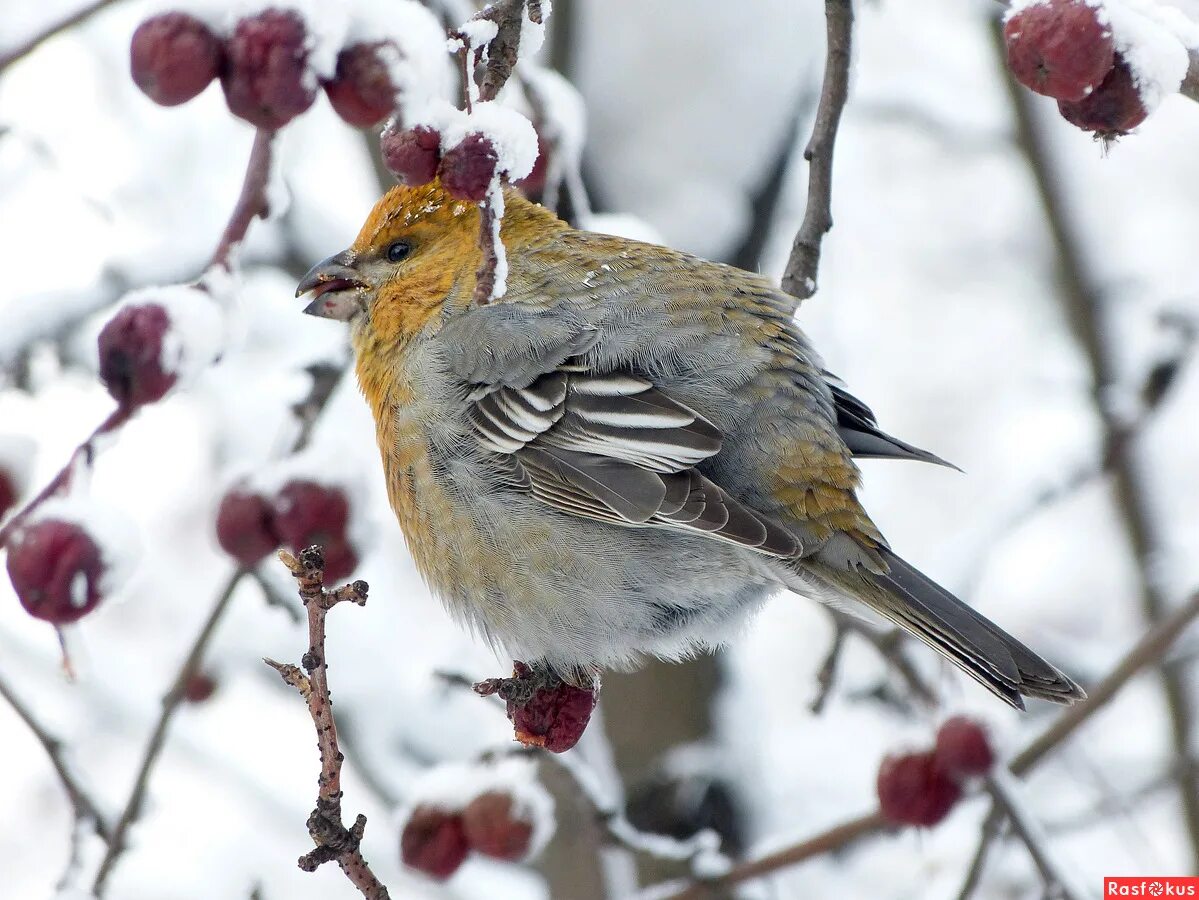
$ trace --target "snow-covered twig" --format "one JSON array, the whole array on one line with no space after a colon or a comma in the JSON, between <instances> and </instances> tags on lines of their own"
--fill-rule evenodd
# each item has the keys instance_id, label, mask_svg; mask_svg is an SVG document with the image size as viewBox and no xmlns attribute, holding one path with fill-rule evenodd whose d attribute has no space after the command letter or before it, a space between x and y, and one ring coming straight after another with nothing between
<instances>
[{"instance_id":1,"label":"snow-covered twig","mask_svg":"<svg viewBox=\"0 0 1199 900\"><path fill-rule=\"evenodd\" d=\"M74 27L112 4L117 0L94 0L75 11L52 23L9 50L0 55L0 73L4 72L11 65L29 55L46 41L62 32Z\"/></svg>"},{"instance_id":2,"label":"snow-covered twig","mask_svg":"<svg viewBox=\"0 0 1199 900\"><path fill-rule=\"evenodd\" d=\"M822 240L833 224L831 213L832 170L836 138L841 115L848 97L853 22L854 18L852 0L825 0L827 52L823 83L811 137L804 151L804 157L810 164L808 178L808 197L804 217L796 236L781 282L782 289L801 299L807 299L816 292Z\"/></svg>"},{"instance_id":3,"label":"snow-covered twig","mask_svg":"<svg viewBox=\"0 0 1199 900\"><path fill-rule=\"evenodd\" d=\"M68 875L80 856L80 840L86 830L91 830L106 843L111 842L112 832L106 819L68 763L62 742L46 730L37 720L30 709L14 693L6 680L0 676L0 694L35 737L45 752L70 802L74 816L68 866Z\"/></svg>"},{"instance_id":4,"label":"snow-covered twig","mask_svg":"<svg viewBox=\"0 0 1199 900\"><path fill-rule=\"evenodd\" d=\"M982 825L978 845L970 865L967 870L962 886L958 894L957 900L970 900L979 886L991 849L1002 834L1006 826L1006 822L998 807L993 805Z\"/></svg>"},{"instance_id":5,"label":"snow-covered twig","mask_svg":"<svg viewBox=\"0 0 1199 900\"><path fill-rule=\"evenodd\" d=\"M1095 280L1060 192L1060 180L1053 172L1052 156L1033 110L1030 97L1007 73L1002 27L996 22L992 28L996 61L1004 73L1015 118L1019 144L1034 180L1056 257L1058 298L1091 372L1093 405L1102 428L1105 455L1110 455L1115 504L1128 546L1136 560L1139 600L1144 618L1151 626L1166 619L1170 605L1159 579L1154 577L1155 559L1165 544L1150 505L1150 489L1141 460L1127 437L1127 423L1106 399L1120 383L1112 333L1115 326L1104 303L1103 290ZM1159 672L1169 714L1171 738L1176 757L1182 762L1195 756L1196 717L1189 684L1176 668L1162 667ZM1182 773L1180 784L1184 819L1195 867L1199 869L1199 772L1190 766Z\"/></svg>"},{"instance_id":6,"label":"snow-covered twig","mask_svg":"<svg viewBox=\"0 0 1199 900\"><path fill-rule=\"evenodd\" d=\"M1006 772L994 772L986 778L986 788L997 809L1001 809L1011 823L1013 832L1020 836L1027 849L1045 884L1045 897L1049 900L1081 900L1085 895L1073 882L1071 876L1062 869L1047 851L1049 840L1040 824L1025 806Z\"/></svg>"},{"instance_id":7,"label":"snow-covered twig","mask_svg":"<svg viewBox=\"0 0 1199 900\"><path fill-rule=\"evenodd\" d=\"M284 681L296 689L306 701L316 730L321 762L316 805L306 824L316 848L300 857L298 864L302 870L312 872L326 862L335 861L361 894L369 900L388 900L388 890L376 877L359 849L367 820L361 813L348 829L342 822L341 770L344 757L339 748L328 685L326 647L326 616L333 607L346 600L363 606L367 599L368 585L360 580L331 591L324 587L324 561L319 547L309 547L297 557L286 551L280 551L279 557L297 581L299 593L307 612L310 645L302 658L303 668L266 659L266 663L279 672Z\"/></svg>"}]
</instances>

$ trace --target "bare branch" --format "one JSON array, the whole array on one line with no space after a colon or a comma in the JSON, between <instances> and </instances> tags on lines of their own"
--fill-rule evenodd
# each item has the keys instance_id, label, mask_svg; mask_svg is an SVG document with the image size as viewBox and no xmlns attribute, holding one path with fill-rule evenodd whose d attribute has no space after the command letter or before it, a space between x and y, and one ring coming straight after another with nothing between
<instances>
[{"instance_id":1,"label":"bare branch","mask_svg":"<svg viewBox=\"0 0 1199 900\"><path fill-rule=\"evenodd\" d=\"M344 757L339 747L329 690L326 648L326 616L333 607L345 600L363 606L367 599L368 587L365 581L357 581L332 591L326 590L324 584L324 561L319 547L309 547L297 557L286 551L280 551L279 557L297 581L300 596L307 612L310 645L302 658L303 672L298 666L263 660L281 674L285 682L297 689L306 702L315 727L321 762L316 806L306 822L315 848L299 858L298 865L302 870L312 872L325 862L336 861L346 876L367 900L388 900L388 890L376 877L361 852L360 846L367 820L361 813L348 829L342 822L341 770Z\"/></svg>"},{"instance_id":2,"label":"bare branch","mask_svg":"<svg viewBox=\"0 0 1199 900\"><path fill-rule=\"evenodd\" d=\"M495 202L495 191L489 191L487 197L479 203L479 245L481 252L481 261L476 273L476 283L472 300L478 305L485 305L491 302L498 275L499 253L504 251L496 246L500 241Z\"/></svg>"},{"instance_id":3,"label":"bare branch","mask_svg":"<svg viewBox=\"0 0 1199 900\"><path fill-rule=\"evenodd\" d=\"M0 73L4 72L8 67L27 56L51 38L81 23L107 7L113 5L116 0L94 0L86 5L56 21L21 43L0 55Z\"/></svg>"},{"instance_id":4,"label":"bare branch","mask_svg":"<svg viewBox=\"0 0 1199 900\"><path fill-rule=\"evenodd\" d=\"M979 886L991 849L1003 832L1006 823L1005 818L994 804L981 827L979 841L975 854L967 871L963 885L958 894L958 900L970 900Z\"/></svg>"},{"instance_id":5,"label":"bare branch","mask_svg":"<svg viewBox=\"0 0 1199 900\"><path fill-rule=\"evenodd\" d=\"M1048 900L1083 900L1084 893L1080 891L1047 851L1049 840L1042 827L1026 808L1006 773L996 772L989 775L986 780L986 788L993 800L995 808L1002 811L1011 823L1012 829L1021 839L1043 880L1046 888L1045 895Z\"/></svg>"},{"instance_id":6,"label":"bare branch","mask_svg":"<svg viewBox=\"0 0 1199 900\"><path fill-rule=\"evenodd\" d=\"M833 617L833 623L834 631L827 654L817 674L817 693L809 707L810 711L814 714L819 714L823 708L834 684L838 665L844 645L844 639L850 628L839 618Z\"/></svg>"},{"instance_id":7,"label":"bare branch","mask_svg":"<svg viewBox=\"0 0 1199 900\"><path fill-rule=\"evenodd\" d=\"M781 282L782 289L801 299L807 299L816 292L823 236L832 228L831 202L833 156L839 123L848 95L853 19L853 0L825 0L827 44L827 53L823 84L811 137L804 153L804 158L809 161L808 196L804 217L796 236Z\"/></svg>"},{"instance_id":8,"label":"bare branch","mask_svg":"<svg viewBox=\"0 0 1199 900\"><path fill-rule=\"evenodd\" d=\"M1128 547L1136 561L1140 604L1146 623L1152 626L1166 618L1170 605L1158 579L1153 577L1154 560L1164 543L1151 508L1151 494L1144 468L1128 438L1128 427L1108 401L1110 393L1119 387L1115 349L1110 338L1115 328L1109 319L1101 286L1095 282L1060 192L1060 182L1053 170L1052 158L1036 118L1028 92L1016 84L1007 68L1002 27L996 19L991 26L996 63L1003 71L1016 123L1019 143L1036 186L1056 256L1058 299L1091 370L1093 403L1103 431L1105 454L1110 455L1115 503ZM1167 667L1158 672L1170 718L1170 733L1175 755L1182 762L1195 756L1194 736L1198 730L1190 687L1183 671ZM1182 774L1180 783L1184 820L1194 861L1192 867L1199 869L1199 772L1190 766Z\"/></svg>"},{"instance_id":9,"label":"bare branch","mask_svg":"<svg viewBox=\"0 0 1199 900\"><path fill-rule=\"evenodd\" d=\"M199 671L207 648L246 570L238 569L228 578L213 607L192 645L171 686L163 697L159 716L142 755L132 790L113 830L107 851L100 864L91 892L98 898L103 896L113 868L126 847L128 831L140 816L150 777L164 746L169 724L175 712L183 701L188 680Z\"/></svg>"},{"instance_id":10,"label":"bare branch","mask_svg":"<svg viewBox=\"0 0 1199 900\"><path fill-rule=\"evenodd\" d=\"M510 76L517 62L522 28L526 5L525 0L500 0L489 5L473 18L494 22L497 26L497 35L487 44L485 69L479 85L479 98L483 101L493 101ZM540 0L530 0L527 4L529 19L535 23L542 23L542 14Z\"/></svg>"}]
</instances>

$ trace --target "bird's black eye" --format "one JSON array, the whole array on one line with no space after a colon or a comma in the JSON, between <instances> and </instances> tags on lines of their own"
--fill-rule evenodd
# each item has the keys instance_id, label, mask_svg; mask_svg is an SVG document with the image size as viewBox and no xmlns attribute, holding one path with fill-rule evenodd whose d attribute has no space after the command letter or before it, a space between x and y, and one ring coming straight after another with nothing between
<instances>
[{"instance_id":1,"label":"bird's black eye","mask_svg":"<svg viewBox=\"0 0 1199 900\"><path fill-rule=\"evenodd\" d=\"M405 241L396 241L388 246L386 253L388 260L393 263L400 262L408 256L411 250L410 244Z\"/></svg>"}]
</instances>

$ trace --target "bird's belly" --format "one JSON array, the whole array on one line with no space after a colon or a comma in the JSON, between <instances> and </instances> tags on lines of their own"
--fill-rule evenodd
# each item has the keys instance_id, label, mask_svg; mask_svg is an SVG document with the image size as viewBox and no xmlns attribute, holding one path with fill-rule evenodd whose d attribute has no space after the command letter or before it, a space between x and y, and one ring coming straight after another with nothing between
<instances>
[{"instance_id":1,"label":"bird's belly","mask_svg":"<svg viewBox=\"0 0 1199 900\"><path fill-rule=\"evenodd\" d=\"M517 660L543 661L564 674L578 669L631 667L644 655L676 657L721 644L775 588L751 552L702 537L654 528L628 528L562 514L526 495L458 492L454 502L443 502L435 486L428 497L418 497L415 504L427 526L405 531L422 575L454 615Z\"/></svg>"}]
</instances>

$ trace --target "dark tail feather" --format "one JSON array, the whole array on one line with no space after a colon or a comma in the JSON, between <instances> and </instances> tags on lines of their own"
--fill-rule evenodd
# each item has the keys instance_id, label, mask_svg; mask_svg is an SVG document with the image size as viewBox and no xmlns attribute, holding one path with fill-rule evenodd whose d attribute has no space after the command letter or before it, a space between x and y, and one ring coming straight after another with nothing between
<instances>
[{"instance_id":1,"label":"dark tail feather","mask_svg":"<svg viewBox=\"0 0 1199 900\"><path fill-rule=\"evenodd\" d=\"M879 553L891 569L886 575L859 570L860 574L879 589L856 594L878 613L903 628L959 666L965 672L1006 702L1019 709L1024 709L1022 696L1037 697L1051 702L1068 704L1085 698L1085 692L1068 677L1014 638L890 551L880 548Z\"/></svg>"}]
</instances>

